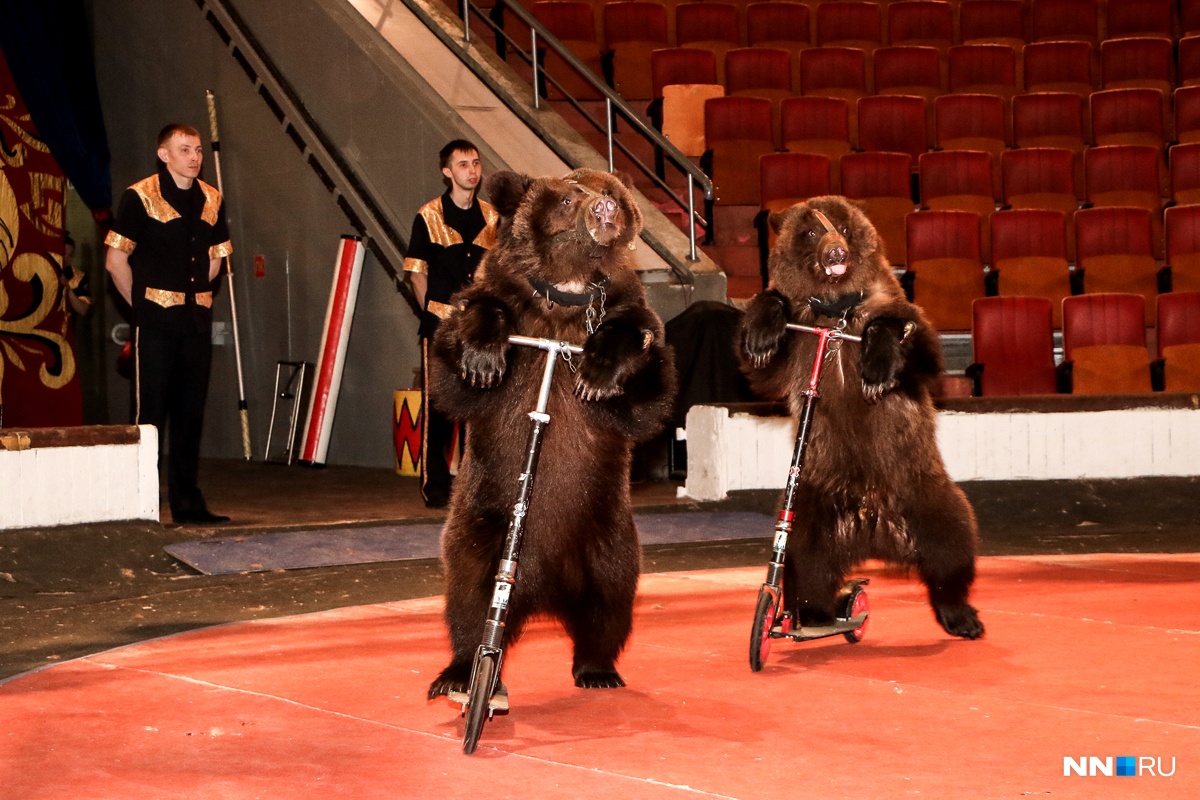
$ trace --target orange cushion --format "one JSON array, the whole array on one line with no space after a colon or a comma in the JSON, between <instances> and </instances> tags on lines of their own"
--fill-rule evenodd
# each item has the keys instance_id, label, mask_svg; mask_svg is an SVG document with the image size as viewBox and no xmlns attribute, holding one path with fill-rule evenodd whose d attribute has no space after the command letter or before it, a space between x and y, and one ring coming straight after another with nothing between
<instances>
[{"instance_id":1,"label":"orange cushion","mask_svg":"<svg viewBox=\"0 0 1200 800\"><path fill-rule=\"evenodd\" d=\"M1200 392L1200 343L1190 343L1188 344L1166 346L1163 350L1165 391Z\"/></svg>"},{"instance_id":2,"label":"orange cushion","mask_svg":"<svg viewBox=\"0 0 1200 800\"><path fill-rule=\"evenodd\" d=\"M1151 392L1150 359L1148 349L1134 345L1099 345L1074 348L1072 352L1073 370L1073 394L1129 394Z\"/></svg>"}]
</instances>

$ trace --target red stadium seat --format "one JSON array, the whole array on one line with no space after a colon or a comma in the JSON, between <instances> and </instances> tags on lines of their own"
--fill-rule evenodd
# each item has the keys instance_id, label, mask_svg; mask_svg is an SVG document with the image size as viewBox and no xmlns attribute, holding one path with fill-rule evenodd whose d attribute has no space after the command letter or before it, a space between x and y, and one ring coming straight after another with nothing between
<instances>
[{"instance_id":1,"label":"red stadium seat","mask_svg":"<svg viewBox=\"0 0 1200 800\"><path fill-rule=\"evenodd\" d=\"M1166 261L1171 273L1171 287L1173 292L1200 292L1200 205L1182 205L1167 208L1165 212Z\"/></svg>"},{"instance_id":2,"label":"red stadium seat","mask_svg":"<svg viewBox=\"0 0 1200 800\"><path fill-rule=\"evenodd\" d=\"M1056 393L1056 379L1051 322L1051 301L1041 297L986 297L975 299L972 304L972 363L966 372L975 378L977 396L1017 396Z\"/></svg>"},{"instance_id":3,"label":"red stadium seat","mask_svg":"<svg viewBox=\"0 0 1200 800\"><path fill-rule=\"evenodd\" d=\"M990 262L990 219L995 209L994 183L991 154L981 151L951 150L925 153L920 156L918 161L921 203L924 208L932 210L960 210L973 212L978 215L981 227L980 234L981 256L985 262Z\"/></svg>"},{"instance_id":4,"label":"red stadium seat","mask_svg":"<svg viewBox=\"0 0 1200 800\"><path fill-rule=\"evenodd\" d=\"M775 236L767 221L769 213L780 211L812 197L832 194L832 175L831 162L828 156L788 152L767 154L760 157L760 206L762 213L756 219L759 235L759 243L764 265L766 257L774 243Z\"/></svg>"},{"instance_id":5,"label":"red stadium seat","mask_svg":"<svg viewBox=\"0 0 1200 800\"><path fill-rule=\"evenodd\" d=\"M1093 46L1087 42L1073 41L1044 41L1029 44L1023 50L1024 82L1025 92L1073 92L1085 98L1096 88L1093 67Z\"/></svg>"},{"instance_id":6,"label":"red stadium seat","mask_svg":"<svg viewBox=\"0 0 1200 800\"><path fill-rule=\"evenodd\" d=\"M913 302L924 310L931 323L940 331L957 330L970 330L972 323L972 301L986 295L980 244L980 225L978 215L967 211L920 211L908 215L906 219L907 265L907 281L911 281Z\"/></svg>"},{"instance_id":7,"label":"red stadium seat","mask_svg":"<svg viewBox=\"0 0 1200 800\"><path fill-rule=\"evenodd\" d=\"M1061 300L1071 294L1070 275L1065 217L1061 212L1041 209L1020 209L995 212L991 217L992 267L998 275L997 288L1000 296L1029 296L1045 298L1052 303L1052 320L1055 328L1061 328Z\"/></svg>"},{"instance_id":8,"label":"red stadium seat","mask_svg":"<svg viewBox=\"0 0 1200 800\"><path fill-rule=\"evenodd\" d=\"M1200 141L1200 86L1187 86L1176 89L1174 93L1174 124L1173 128L1175 141L1182 143Z\"/></svg>"},{"instance_id":9,"label":"red stadium seat","mask_svg":"<svg viewBox=\"0 0 1200 800\"><path fill-rule=\"evenodd\" d=\"M1098 12L1096 0L1032 0L1031 6L1032 22L1032 42L1055 41L1082 41L1096 44L1099 40Z\"/></svg>"},{"instance_id":10,"label":"red stadium seat","mask_svg":"<svg viewBox=\"0 0 1200 800\"><path fill-rule=\"evenodd\" d=\"M1144 208L1112 207L1083 209L1075 213L1077 267L1084 271L1083 285L1086 292L1122 292L1139 294L1146 300L1147 324L1153 326L1154 300L1158 287L1158 268L1152 243L1151 213Z\"/></svg>"},{"instance_id":11,"label":"red stadium seat","mask_svg":"<svg viewBox=\"0 0 1200 800\"><path fill-rule=\"evenodd\" d=\"M878 95L859 99L857 107L858 129L858 148L863 151L903 152L911 155L914 170L918 157L928 149L928 141L926 130L926 101L922 97L903 95Z\"/></svg>"},{"instance_id":12,"label":"red stadium seat","mask_svg":"<svg viewBox=\"0 0 1200 800\"><path fill-rule=\"evenodd\" d=\"M1011 47L997 44L971 44L951 47L948 52L948 86L951 93L988 94L1000 96L1007 103L1018 90L1016 66L1016 57Z\"/></svg>"},{"instance_id":13,"label":"red stadium seat","mask_svg":"<svg viewBox=\"0 0 1200 800\"><path fill-rule=\"evenodd\" d=\"M790 152L824 155L831 160L832 190L838 192L840 185L840 158L851 152L849 118L849 105L846 100L839 98L814 96L791 97L782 101L780 109L783 147Z\"/></svg>"},{"instance_id":14,"label":"red stadium seat","mask_svg":"<svg viewBox=\"0 0 1200 800\"><path fill-rule=\"evenodd\" d=\"M1173 40L1155 37L1132 37L1120 39L1109 39L1101 43L1100 49L1102 86L1106 89L1129 88L1146 88L1155 89L1167 96L1174 87L1175 58Z\"/></svg>"},{"instance_id":15,"label":"red stadium seat","mask_svg":"<svg viewBox=\"0 0 1200 800\"><path fill-rule=\"evenodd\" d=\"M659 3L642 0L623 0L603 5L603 14L606 48L611 54L613 89L627 100L648 100L653 98L653 86L649 67L651 51L668 46L667 21L665 7Z\"/></svg>"},{"instance_id":16,"label":"red stadium seat","mask_svg":"<svg viewBox=\"0 0 1200 800\"><path fill-rule=\"evenodd\" d=\"M911 189L911 157L905 153L883 152L864 152L845 155L840 160L840 191L846 197L859 200L863 203L867 215L883 241L886 257L894 266L906 263L905 217L915 209Z\"/></svg>"},{"instance_id":17,"label":"red stadium seat","mask_svg":"<svg viewBox=\"0 0 1200 800\"><path fill-rule=\"evenodd\" d=\"M1200 293L1173 293L1158 296L1158 329L1159 357L1162 361L1164 391L1200 392Z\"/></svg>"},{"instance_id":18,"label":"red stadium seat","mask_svg":"<svg viewBox=\"0 0 1200 800\"><path fill-rule=\"evenodd\" d=\"M816 7L815 19L816 27L816 44L821 47L848 47L861 49L868 55L883 44L882 14L880 5L875 2L862 2L858 0L840 0L836 2L822 3Z\"/></svg>"},{"instance_id":19,"label":"red stadium seat","mask_svg":"<svg viewBox=\"0 0 1200 800\"><path fill-rule=\"evenodd\" d=\"M530 8L531 13L578 58L589 67L594 77L604 79L600 48L595 27L595 11L590 3L571 0L554 0L554 2L536 2ZM559 84L566 93L578 100L597 100L602 97L601 93L585 80L557 54L550 50L543 50L543 71ZM547 80L547 96L551 99L563 98L562 92Z\"/></svg>"},{"instance_id":20,"label":"red stadium seat","mask_svg":"<svg viewBox=\"0 0 1200 800\"><path fill-rule=\"evenodd\" d=\"M1065 359L1072 367L1074 394L1140 393L1152 391L1150 360L1146 347L1143 323L1145 299L1137 294L1119 293L1080 294L1063 300L1063 338Z\"/></svg>"},{"instance_id":21,"label":"red stadium seat","mask_svg":"<svg viewBox=\"0 0 1200 800\"><path fill-rule=\"evenodd\" d=\"M808 7L796 2L781 1L753 2L746 6L747 45L754 47L767 47L788 50L792 57L792 87L795 92L800 92L800 52L811 46L810 15Z\"/></svg>"},{"instance_id":22,"label":"red stadium seat","mask_svg":"<svg viewBox=\"0 0 1200 800\"><path fill-rule=\"evenodd\" d=\"M1001 159L1003 178L1003 203L1011 209L1039 209L1057 211L1063 214L1068 233L1068 258L1074 261L1073 217L1079 205L1080 188L1077 184L1075 174L1075 157L1069 150L1058 148L1021 148L1006 152Z\"/></svg>"},{"instance_id":23,"label":"red stadium seat","mask_svg":"<svg viewBox=\"0 0 1200 800\"><path fill-rule=\"evenodd\" d=\"M965 44L1003 44L1018 50L1022 48L1027 40L1025 10L1023 0L962 0L959 5L960 43Z\"/></svg>"},{"instance_id":24,"label":"red stadium seat","mask_svg":"<svg viewBox=\"0 0 1200 800\"><path fill-rule=\"evenodd\" d=\"M1105 16L1106 20L1105 33L1107 39L1141 36L1152 36L1174 40L1173 13L1174 0L1106 0Z\"/></svg>"},{"instance_id":25,"label":"red stadium seat","mask_svg":"<svg viewBox=\"0 0 1200 800\"><path fill-rule=\"evenodd\" d=\"M1163 256L1162 231L1162 187L1164 180L1160 167L1162 158L1160 149L1143 145L1092 146L1085 153L1085 201L1095 207L1138 207L1147 209L1154 220L1154 254L1159 257Z\"/></svg>"},{"instance_id":26,"label":"red stadium seat","mask_svg":"<svg viewBox=\"0 0 1200 800\"><path fill-rule=\"evenodd\" d=\"M739 97L720 97L705 101L705 137L709 150L706 154L714 187L714 205L758 205L760 196L759 175L759 157L774 151L771 102L761 98Z\"/></svg>"},{"instance_id":27,"label":"red stadium seat","mask_svg":"<svg viewBox=\"0 0 1200 800\"><path fill-rule=\"evenodd\" d=\"M934 47L944 54L954 42L954 26L952 4L943 0L924 0L923 2L903 3L893 3L888 5L887 15L888 41L891 45L910 45Z\"/></svg>"},{"instance_id":28,"label":"red stadium seat","mask_svg":"<svg viewBox=\"0 0 1200 800\"><path fill-rule=\"evenodd\" d=\"M782 148L780 121L781 102L791 96L791 55L786 49L752 47L730 49L725 53L726 93L732 96L761 97L772 102L772 126L775 148Z\"/></svg>"},{"instance_id":29,"label":"red stadium seat","mask_svg":"<svg viewBox=\"0 0 1200 800\"><path fill-rule=\"evenodd\" d=\"M680 46L685 46L711 50L716 58L718 69L718 82L725 84L724 57L726 52L739 46L738 7L732 3L718 2L712 0L703 2L688 2L677 6L675 10L676 43Z\"/></svg>"}]
</instances>

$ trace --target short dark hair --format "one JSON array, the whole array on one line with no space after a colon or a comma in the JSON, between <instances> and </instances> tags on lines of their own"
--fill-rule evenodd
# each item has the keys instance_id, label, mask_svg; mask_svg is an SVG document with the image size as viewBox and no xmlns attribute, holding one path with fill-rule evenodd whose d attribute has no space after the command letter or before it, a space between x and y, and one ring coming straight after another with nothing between
<instances>
[{"instance_id":1,"label":"short dark hair","mask_svg":"<svg viewBox=\"0 0 1200 800\"><path fill-rule=\"evenodd\" d=\"M157 140L157 148L165 147L172 137L178 133L188 136L200 138L199 131L192 126L182 123L170 123L159 132Z\"/></svg>"},{"instance_id":2,"label":"short dark hair","mask_svg":"<svg viewBox=\"0 0 1200 800\"><path fill-rule=\"evenodd\" d=\"M450 165L452 156L454 152L474 152L478 154L478 148L475 144L468 140L462 139L454 139L447 143L439 152L439 168L446 168Z\"/></svg>"}]
</instances>

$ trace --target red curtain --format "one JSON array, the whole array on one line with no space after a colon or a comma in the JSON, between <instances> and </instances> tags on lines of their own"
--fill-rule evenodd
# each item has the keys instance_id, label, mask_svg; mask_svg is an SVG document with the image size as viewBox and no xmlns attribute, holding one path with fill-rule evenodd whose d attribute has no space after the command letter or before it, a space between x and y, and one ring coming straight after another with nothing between
<instances>
[{"instance_id":1,"label":"red curtain","mask_svg":"<svg viewBox=\"0 0 1200 800\"><path fill-rule=\"evenodd\" d=\"M0 415L0 427L48 427L82 425L82 395L76 368L73 320L59 281L64 250L64 174L33 125L6 63L0 53Z\"/></svg>"}]
</instances>

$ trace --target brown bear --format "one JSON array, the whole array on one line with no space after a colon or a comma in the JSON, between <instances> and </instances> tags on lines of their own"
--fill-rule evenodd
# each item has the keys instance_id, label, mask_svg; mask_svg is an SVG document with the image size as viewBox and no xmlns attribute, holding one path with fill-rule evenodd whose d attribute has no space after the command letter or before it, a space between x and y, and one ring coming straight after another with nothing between
<instances>
[{"instance_id":1,"label":"brown bear","mask_svg":"<svg viewBox=\"0 0 1200 800\"><path fill-rule=\"evenodd\" d=\"M786 323L839 328L862 337L861 343L834 340L823 373L795 501L795 523L788 545L784 576L785 606L802 625L827 625L835 616L837 594L849 569L864 559L876 558L917 568L938 621L949 634L975 640L985 631L967 597L974 580L978 529L974 512L962 491L949 479L937 446L932 398L944 365L938 336L918 307L908 302L885 257L877 233L860 209L840 197L826 196L798 204L769 218L779 237L769 256L769 287L749 302L739 333L739 354L753 387L765 396L787 400L795 418L803 406L818 337L786 330Z\"/></svg>"},{"instance_id":2,"label":"brown bear","mask_svg":"<svg viewBox=\"0 0 1200 800\"><path fill-rule=\"evenodd\" d=\"M577 687L594 688L624 686L615 664L629 636L640 565L640 548L632 514L629 480L632 443L655 436L671 413L675 372L660 319L648 305L630 254L643 220L626 185L612 174L579 169L562 178L531 178L509 172L494 173L486 181L486 192L507 221L497 246L484 258L482 277L455 297L456 312L440 324L433 343L432 399L447 415L466 422L466 452L453 492L442 540L442 558L447 584L445 615L454 657L427 690L429 698L466 688L492 596L494 580L528 450L529 413L535 409L546 353L508 344L507 336L517 334L579 344L584 351L556 369L547 411L551 420L546 428L505 628L505 646L515 643L530 616L545 615L559 619L574 642L573 678Z\"/></svg>"}]
</instances>

